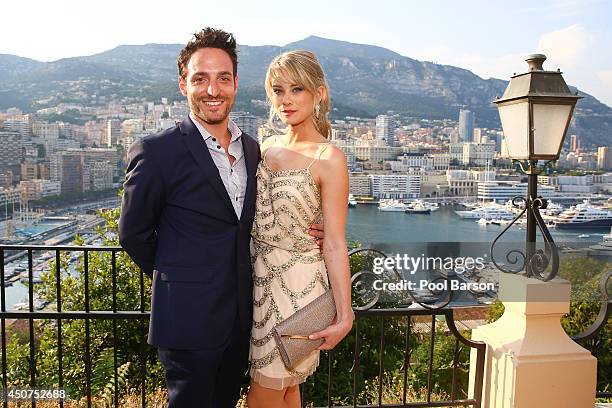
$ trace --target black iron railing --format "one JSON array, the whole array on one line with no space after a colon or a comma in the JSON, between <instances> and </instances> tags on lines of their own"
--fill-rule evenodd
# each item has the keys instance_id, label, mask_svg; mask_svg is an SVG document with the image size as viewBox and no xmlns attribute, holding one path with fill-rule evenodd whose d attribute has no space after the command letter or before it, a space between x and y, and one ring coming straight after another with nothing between
<instances>
[{"instance_id":1,"label":"black iron railing","mask_svg":"<svg viewBox=\"0 0 612 408\"><path fill-rule=\"evenodd\" d=\"M7 319L20 319L28 322L27 330L28 352L28 387L35 388L46 380L37 376L37 341L35 329L35 321L55 321L57 355L58 359L57 385L60 389L66 386L63 363L65 350L62 322L75 320L84 322L83 336L85 345L83 361L84 369L85 393L82 397L90 407L96 396L92 394L92 376L93 370L91 329L92 321L112 321L113 365L113 378L108 379L113 385L112 404L119 407L120 389L118 370L119 360L117 351L119 347L118 323L122 321L137 321L139 325L138 377L140 405L144 407L147 403L147 353L152 351L146 343L146 332L149 316L144 275L140 270L138 280L139 299L133 310L120 310L118 282L117 257L124 250L120 247L0 245L0 313L2 360L2 385L4 389L11 386L13 380L7 371ZM455 308L372 308L364 310L356 307L354 329L350 336L352 355L341 357L351 359L352 366L348 372L334 372L334 362L339 357L336 352L327 353L320 369L327 370L327 407L333 407L335 397L342 397L346 400L347 395L334 396L332 384L336 383L338 378L350 376L352 387L352 403L341 405L357 407L404 407L481 406L486 344L463 337L455 323ZM388 403L383 402L383 378L388 374L385 365L385 351L391 346L388 342L388 325L390 321L403 322L401 326L403 342L401 371L402 377L402 397L400 402ZM96 310L91 307L91 286L90 255L96 251L110 254L112 304L109 310ZM65 271L62 265L62 253L82 253L83 310L64 310L62 286ZM28 301L26 310L7 310L5 262L19 256L27 258L27 285ZM50 251L54 254L55 267L53 272L54 307L36 310L34 265L35 253ZM444 390L448 397L442 400L433 395L437 387L433 380L437 336L454 336L454 349L451 367L452 378L449 390ZM411 357L415 337L428 338L427 379L421 401L416 402L407 398L410 386L412 365ZM467 349L475 351L475 365L472 396L468 398L464 389L459 389L460 373L460 354ZM378 399L374 405L366 405L358 398L363 388L363 371L376 372ZM376 344L378 358L376 370L363 366L362 351L368 342ZM363 333L366 322L377 321L378 335L368 337ZM606 310L598 320L597 325L605 324L612 308L607 302ZM437 328L438 318L446 323L447 333L443 335ZM414 327L417 319L422 329L423 324L429 324L429 329L416 331ZM309 392L305 384L304 401L309 400ZM57 401L58 406L63 407L64 401ZM36 407L36 400L30 404ZM3 407L9 406L4 400ZM317 389L319 395L323 390Z\"/></svg>"},{"instance_id":2,"label":"black iron railing","mask_svg":"<svg viewBox=\"0 0 612 408\"><path fill-rule=\"evenodd\" d=\"M610 293L610 284L612 280L612 271L608 271L601 276L599 288L601 298L600 301L600 310L594 322L583 332L572 336L572 339L591 351L596 356L611 352L610 351L607 344L602 344L598 337L598 333L608 325L610 317L612 317L612 297ZM597 391L596 398L612 398L612 390L610 390L610 383L606 391Z\"/></svg>"},{"instance_id":3,"label":"black iron railing","mask_svg":"<svg viewBox=\"0 0 612 408\"><path fill-rule=\"evenodd\" d=\"M482 392L486 344L479 342L471 341L463 336L456 327L454 317L454 309L446 308L437 310L421 309L379 309L355 310L354 334L353 363L350 375L352 376L352 407L439 407L462 406L480 407ZM403 361L401 367L402 380L401 389L401 400L394 403L383 403L383 382L386 372L384 355L386 346L385 322L392 318L401 319L404 323L403 340ZM408 400L409 380L409 373L411 369L411 337L418 334L413 329L414 320L420 317L429 318L429 329L419 335L428 337L427 384L421 396L424 401L412 401ZM436 388L433 382L436 336L449 334L440 331L437 322L437 317L443 317L450 333L454 338L454 349L453 353L451 389L442 391L448 392L448 399L432 399L433 393ZM372 405L366 405L358 403L360 393L363 389L363 384L360 378L361 364L360 359L362 344L369 341L377 342L378 356L376 382L377 401ZM476 350L476 366L474 383L473 398L462 398L463 391L458 386L460 374L459 369L460 365L459 356L465 346ZM362 338L359 333L365 319L373 319L377 321L379 328L378 338L372 339ZM347 375L347 373L334 373L332 369L334 356L331 351L328 355L327 367L328 371L327 407L333 407L331 384L335 382L334 375ZM306 393L305 399L309 398Z\"/></svg>"},{"instance_id":4,"label":"black iron railing","mask_svg":"<svg viewBox=\"0 0 612 408\"><path fill-rule=\"evenodd\" d=\"M145 406L145 396L146 366L144 358L146 345L145 332L150 313L145 310L145 297L144 274L140 271L140 304L138 310L117 310L117 274L116 265L117 253L124 250L120 247L76 246L0 245L0 287L1 295L0 314L2 358L2 387L6 390L12 383L7 374L7 336L6 319L23 319L28 321L29 369L29 388L35 389L38 383L36 361L36 342L34 322L38 320L55 320L57 335L57 354L58 360L57 387L62 390L65 386L63 361L64 353L62 323L67 320L83 320L84 324L85 349L83 359L85 370L85 382L87 407L92 406L91 322L97 320L112 320L113 324L114 376L114 405L119 407L118 378L118 344L117 321L122 320L136 320L140 321L141 345L139 358L142 407ZM90 281L89 257L91 252L107 252L111 253L112 299L112 310L91 310L89 285ZM84 294L83 310L63 310L62 273L61 252L83 252ZM54 251L55 269L54 273L55 283L55 310L35 310L34 281L33 264L35 251ZM27 283L28 301L27 310L6 310L5 260L8 252L12 252L11 257L26 256L28 264L28 279ZM65 402L59 399L58 404L62 408ZM32 399L32 407L36 407L36 401ZM7 402L5 398L2 406L7 407Z\"/></svg>"},{"instance_id":5,"label":"black iron railing","mask_svg":"<svg viewBox=\"0 0 612 408\"><path fill-rule=\"evenodd\" d=\"M37 377L37 370L35 321L50 320L55 321L58 363L57 385L60 389L65 387L63 360L64 353L62 321L71 320L80 320L84 322L84 332L85 346L83 362L85 370L85 385L87 406L92 406L93 397L92 390L92 352L91 325L93 321L112 320L113 355L114 368L112 382L114 386L113 400L114 406L119 406L118 357L117 353L118 343L117 323L122 320L136 320L140 322L140 353L138 357L140 364L140 398L142 407L146 406L146 379L147 371L145 355L147 348L145 336L149 314L146 303L144 274L140 272L139 280L140 298L138 310L119 310L117 299L118 295L117 278L117 254L123 251L121 247L79 246L54 246L0 245L0 268L1 296L0 314L2 341L2 386L6 389L12 381L7 372L7 319L22 319L28 322L29 370L29 387L34 388L44 380ZM354 350L352 358L353 407L366 406L358 404L358 395L362 386L360 382L360 373L362 366L360 349L365 342L372 341L378 343L379 359L378 364L379 392L382 392L382 379L385 375L384 358L386 337L385 322L391 318L405 318L403 380L404 396L402 405L388 405L384 406L428 407L447 406L480 406L484 360L485 345L464 338L455 327L452 309L429 310L425 309L373 309L369 310L357 310L354 331ZM410 364L410 337L415 335L411 330L413 319L419 316L431 317L429 368L429 376L426 391L426 402L410 402L406 400L406 392L408 388ZM432 401L432 375L437 316L443 317L452 334L456 337L451 395L448 401ZM111 310L93 310L91 306L90 279L90 257L92 252L106 252L111 254L110 264L112 281L111 287L112 305ZM83 310L64 310L62 300L62 286L63 278L62 253L82 253L83 295ZM27 310L7 310L6 299L5 259L19 257L27 257L28 267L27 289L28 295ZM35 309L34 266L35 252L54 252L54 307L41 310ZM459 354L464 346L476 348L478 353L475 398L461 399L457 388L458 378ZM336 356L332 353L327 353L327 377L327 406L332 407L332 382L336 382L337 374L347 375L347 373L334 373L332 361ZM363 338L360 330L365 319L378 319L380 331L377 339ZM60 407L64 406L64 401L57 401ZM382 404L382 397L379 397L378 405ZM32 406L36 406L36 401L32 401Z\"/></svg>"}]
</instances>

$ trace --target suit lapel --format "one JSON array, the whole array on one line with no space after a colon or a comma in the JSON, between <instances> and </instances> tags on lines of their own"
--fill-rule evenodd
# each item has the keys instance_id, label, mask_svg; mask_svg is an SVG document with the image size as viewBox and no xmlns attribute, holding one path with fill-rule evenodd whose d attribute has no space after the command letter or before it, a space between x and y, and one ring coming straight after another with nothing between
<instances>
[{"instance_id":1,"label":"suit lapel","mask_svg":"<svg viewBox=\"0 0 612 408\"><path fill-rule=\"evenodd\" d=\"M256 186L256 168L258 163L257 152L257 148L254 143L250 145L249 136L243 133L241 138L247 171L247 183L244 202L241 215L241 220L244 219L247 210L253 206L248 204L255 202L251 198L252 195Z\"/></svg>"},{"instance_id":2,"label":"suit lapel","mask_svg":"<svg viewBox=\"0 0 612 408\"><path fill-rule=\"evenodd\" d=\"M181 132L183 136L183 140L199 166L204 172L212 186L224 202L235 219L236 215L230 198L224 185L216 165L213 160L211 155L200 133L189 117L186 117L180 125Z\"/></svg>"}]
</instances>

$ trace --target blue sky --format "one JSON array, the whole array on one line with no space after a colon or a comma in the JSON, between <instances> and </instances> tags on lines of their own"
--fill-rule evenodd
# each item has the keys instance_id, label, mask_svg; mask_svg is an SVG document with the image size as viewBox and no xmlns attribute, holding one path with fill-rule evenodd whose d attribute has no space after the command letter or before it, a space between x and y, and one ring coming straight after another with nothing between
<instances>
[{"instance_id":1,"label":"blue sky","mask_svg":"<svg viewBox=\"0 0 612 408\"><path fill-rule=\"evenodd\" d=\"M67 57L97 53L121 44L166 43L185 43L193 31L208 25L220 27L235 33L240 44L255 45L273 44L281 45L313 35L342 40L383 46L409 57L462 67L471 70L483 78L493 77L508 79L513 73L525 71L524 56L535 51L544 52L548 57L545 68L562 70L567 81L612 106L612 2L600 0L550 0L501 2L479 1L405 1L395 0L317 1L209 1L182 0L176 3L165 0L133 1L64 0L50 1L10 0L0 6L3 16L9 16L0 27L0 53L8 53L46 61Z\"/></svg>"}]
</instances>

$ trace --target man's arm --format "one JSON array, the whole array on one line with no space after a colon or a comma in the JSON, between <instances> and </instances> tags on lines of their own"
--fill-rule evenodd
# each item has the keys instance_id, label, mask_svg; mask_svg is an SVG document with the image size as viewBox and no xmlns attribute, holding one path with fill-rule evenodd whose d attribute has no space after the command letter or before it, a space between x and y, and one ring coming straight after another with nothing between
<instances>
[{"instance_id":1,"label":"man's arm","mask_svg":"<svg viewBox=\"0 0 612 408\"><path fill-rule=\"evenodd\" d=\"M148 146L142 141L137 141L130 148L128 154L128 166L126 172L119 224L119 242L134 261L147 275L152 276L157 245L157 237L156 228L162 208L164 187L159 168L147 150Z\"/></svg>"}]
</instances>

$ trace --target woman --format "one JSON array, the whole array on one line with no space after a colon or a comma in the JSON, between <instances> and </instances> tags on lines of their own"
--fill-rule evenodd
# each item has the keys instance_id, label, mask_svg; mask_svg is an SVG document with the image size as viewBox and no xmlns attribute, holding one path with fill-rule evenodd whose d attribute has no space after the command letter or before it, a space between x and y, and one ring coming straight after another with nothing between
<instances>
[{"instance_id":1,"label":"woman","mask_svg":"<svg viewBox=\"0 0 612 408\"><path fill-rule=\"evenodd\" d=\"M255 219L252 234L252 257L254 269L254 319L251 343L251 383L246 402L250 408L300 407L299 384L315 371L319 360L319 350L316 350L293 370L287 370L278 353L271 329L322 294L331 286L336 304L337 314L332 325L309 338L326 340L318 349L329 350L341 341L352 328L353 316L350 295L350 276L345 232L348 192L348 177L346 160L342 151L328 142L331 127L326 115L329 109L329 93L322 69L314 54L306 51L291 51L276 57L269 66L264 87L271 104L270 124L278 117L286 126L286 134L268 138L262 145L262 159L257 172L258 189ZM308 234L309 225L323 219L325 238L321 250Z\"/></svg>"}]
</instances>

